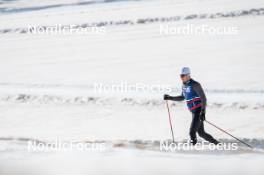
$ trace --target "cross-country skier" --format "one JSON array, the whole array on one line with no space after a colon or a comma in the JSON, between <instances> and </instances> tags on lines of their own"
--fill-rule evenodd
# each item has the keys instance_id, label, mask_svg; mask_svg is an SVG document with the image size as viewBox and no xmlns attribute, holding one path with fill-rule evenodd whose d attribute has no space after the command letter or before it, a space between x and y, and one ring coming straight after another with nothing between
<instances>
[{"instance_id":1,"label":"cross-country skier","mask_svg":"<svg viewBox=\"0 0 264 175\"><path fill-rule=\"evenodd\" d=\"M220 143L209 134L204 131L204 125L203 121L205 120L206 106L207 100L204 92L200 84L191 78L190 73L191 73L189 68L187 67L183 67L180 76L183 83L182 90L182 94L179 96L172 96L165 94L164 96L164 100L182 101L185 99L187 103L188 109L191 111L192 115L192 120L189 135L190 133L191 142L194 146L197 142L197 139L196 134L197 132L199 136L212 143L216 144Z\"/></svg>"}]
</instances>

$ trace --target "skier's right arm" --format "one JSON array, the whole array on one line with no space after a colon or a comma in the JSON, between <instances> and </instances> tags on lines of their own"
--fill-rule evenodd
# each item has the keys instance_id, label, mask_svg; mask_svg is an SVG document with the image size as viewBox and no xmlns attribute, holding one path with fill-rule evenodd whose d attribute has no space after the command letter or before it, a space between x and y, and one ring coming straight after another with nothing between
<instances>
[{"instance_id":1,"label":"skier's right arm","mask_svg":"<svg viewBox=\"0 0 264 175\"><path fill-rule=\"evenodd\" d=\"M183 101L185 99L183 95L182 94L178 96L172 96L165 94L164 96L164 100L168 100L177 101Z\"/></svg>"}]
</instances>

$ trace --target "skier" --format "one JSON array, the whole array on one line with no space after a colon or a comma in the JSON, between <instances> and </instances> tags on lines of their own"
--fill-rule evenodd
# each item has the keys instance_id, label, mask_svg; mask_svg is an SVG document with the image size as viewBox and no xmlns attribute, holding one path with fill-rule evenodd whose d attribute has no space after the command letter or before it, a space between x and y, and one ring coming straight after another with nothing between
<instances>
[{"instance_id":1,"label":"skier","mask_svg":"<svg viewBox=\"0 0 264 175\"><path fill-rule=\"evenodd\" d=\"M164 100L181 101L186 100L188 108L191 111L192 115L192 120L189 135L190 133L191 142L194 146L197 142L196 132L201 137L210 142L216 144L220 143L209 134L205 132L204 127L204 123L203 123L205 119L206 107L207 100L204 92L200 84L191 78L190 73L191 73L189 68L187 67L183 67L180 76L183 83L182 90L182 94L179 96L172 96L165 94L164 96Z\"/></svg>"}]
</instances>

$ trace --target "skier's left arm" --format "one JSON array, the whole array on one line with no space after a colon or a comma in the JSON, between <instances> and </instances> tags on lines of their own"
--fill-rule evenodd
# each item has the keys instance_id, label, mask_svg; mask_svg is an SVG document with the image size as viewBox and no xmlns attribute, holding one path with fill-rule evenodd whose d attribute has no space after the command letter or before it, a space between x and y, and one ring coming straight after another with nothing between
<instances>
[{"instance_id":1,"label":"skier's left arm","mask_svg":"<svg viewBox=\"0 0 264 175\"><path fill-rule=\"evenodd\" d=\"M207 99L203 89L201 85L199 83L195 83L193 86L194 91L195 91L200 98L201 99L202 109L205 111L207 103Z\"/></svg>"}]
</instances>

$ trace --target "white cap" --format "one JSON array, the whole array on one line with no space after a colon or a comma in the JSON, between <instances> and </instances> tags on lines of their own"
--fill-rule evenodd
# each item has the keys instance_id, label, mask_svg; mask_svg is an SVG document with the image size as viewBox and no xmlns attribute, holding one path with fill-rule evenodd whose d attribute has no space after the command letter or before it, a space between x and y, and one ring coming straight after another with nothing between
<instances>
[{"instance_id":1,"label":"white cap","mask_svg":"<svg viewBox=\"0 0 264 175\"><path fill-rule=\"evenodd\" d=\"M187 75L191 74L190 68L188 67L183 67L181 71L181 75Z\"/></svg>"}]
</instances>

